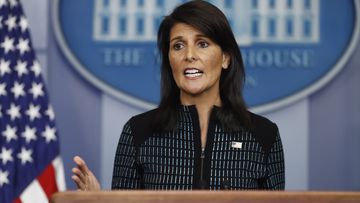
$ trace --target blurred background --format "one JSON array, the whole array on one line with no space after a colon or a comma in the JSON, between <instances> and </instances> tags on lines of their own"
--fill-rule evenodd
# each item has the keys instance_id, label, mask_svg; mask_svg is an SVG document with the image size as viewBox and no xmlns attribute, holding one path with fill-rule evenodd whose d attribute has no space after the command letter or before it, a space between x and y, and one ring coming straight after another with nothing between
<instances>
[{"instance_id":1,"label":"blurred background","mask_svg":"<svg viewBox=\"0 0 360 203\"><path fill-rule=\"evenodd\" d=\"M343 51L331 43L323 44L323 51L337 51L341 53L331 58L323 58L317 59L319 68L323 65L330 70L336 64L337 70L327 81L298 96L294 97L280 105L253 110L267 117L278 124L284 147L286 162L286 190L360 190L360 90L360 45L355 32L359 25L357 19L360 11L354 7L359 4L358 0L332 0L331 4L342 8L341 13L354 13L351 21L340 23L343 27L331 27L332 24L336 25L339 10L327 10L327 19L321 17L323 13L319 14L318 24L327 26L328 31L322 33L315 40L320 41L328 37L335 37L343 31L353 29L349 38L340 39L347 43ZM61 145L61 153L65 167L67 186L70 190L76 188L71 180L72 156L79 155L84 158L88 165L99 179L103 188L110 189L111 183L113 161L117 143L124 123L132 116L148 110L152 105L140 105L132 100L121 99L111 93L104 91L85 77L76 69L56 37L55 24L63 25L55 15L58 11L67 20L75 20L88 17L82 15L82 11L90 8L95 14L96 6L95 0L60 1L34 0L22 1L24 10L29 22L33 45L42 67L43 73L52 104L54 108ZM147 84L143 84L141 78L134 76L127 78L139 84L139 88L132 90L147 92ZM65 35L75 35L81 38L81 27L67 27ZM272 1L264 0L257 1L259 7L274 2L285 2L285 0ZM329 0L318 0L317 5L325 7ZM298 2L315 2L315 0L293 0L294 4ZM276 85L278 81L272 74L269 80ZM80 48L75 41L70 48L75 50ZM328 65L329 60L342 61ZM299 42L295 45L299 47L308 46ZM87 5L81 8L79 1ZM79 11L78 15L73 15L72 11ZM87 21L92 22L96 17L92 17ZM64 1L64 7L58 6ZM297 80L296 74L292 80ZM243 52L248 51L244 47ZM70 10L59 10L65 8Z\"/></svg>"}]
</instances>

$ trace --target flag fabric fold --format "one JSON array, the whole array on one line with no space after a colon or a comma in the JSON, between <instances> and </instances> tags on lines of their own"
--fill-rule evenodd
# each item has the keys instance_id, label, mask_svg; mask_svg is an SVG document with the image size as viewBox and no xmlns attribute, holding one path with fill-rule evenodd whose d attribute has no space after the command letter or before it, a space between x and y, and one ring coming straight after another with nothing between
<instances>
[{"instance_id":1,"label":"flag fabric fold","mask_svg":"<svg viewBox=\"0 0 360 203\"><path fill-rule=\"evenodd\" d=\"M55 119L53 110L49 102L48 96L41 73L40 65L36 58L31 42L28 27L28 22L24 14L20 1L16 0L0 0L0 203L15 202L47 202L54 192L65 190L65 183L63 167L60 155L59 140L58 132L55 125Z\"/></svg>"}]
</instances>

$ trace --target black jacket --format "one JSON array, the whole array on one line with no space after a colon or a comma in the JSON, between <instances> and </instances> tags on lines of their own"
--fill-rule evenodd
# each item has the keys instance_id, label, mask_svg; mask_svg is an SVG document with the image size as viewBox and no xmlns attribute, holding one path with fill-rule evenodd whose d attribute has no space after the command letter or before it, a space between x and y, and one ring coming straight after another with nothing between
<instances>
[{"instance_id":1,"label":"black jacket","mask_svg":"<svg viewBox=\"0 0 360 203\"><path fill-rule=\"evenodd\" d=\"M112 185L112 189L208 189L212 190L227 189L268 189L283 190L285 186L284 154L281 141L277 126L266 118L251 113L251 118L254 129L250 130L243 129L237 132L226 132L216 117L216 106L212 111L209 122L206 146L204 150L201 149L200 130L197 112L195 106L180 106L179 111L179 119L176 130L169 132L154 132L151 127L151 122L157 112L157 109L138 115L130 119L125 125L119 141L115 157Z\"/></svg>"}]
</instances>

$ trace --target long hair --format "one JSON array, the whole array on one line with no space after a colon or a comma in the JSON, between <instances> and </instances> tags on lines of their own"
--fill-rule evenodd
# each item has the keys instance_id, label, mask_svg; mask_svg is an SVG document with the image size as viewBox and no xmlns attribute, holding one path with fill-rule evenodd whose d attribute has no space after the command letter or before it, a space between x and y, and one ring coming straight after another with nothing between
<instances>
[{"instance_id":1,"label":"long hair","mask_svg":"<svg viewBox=\"0 0 360 203\"><path fill-rule=\"evenodd\" d=\"M154 121L154 127L158 130L171 130L175 128L177 119L177 110L180 103L180 91L174 80L168 56L170 43L170 32L173 26L177 23L184 23L194 27L221 47L222 51L226 53L230 56L230 63L228 69L222 69L220 80L220 96L222 104L218 112L217 117L224 127L229 130L238 130L243 127L250 128L251 124L249 116L242 94L243 87L245 79L245 73L241 53L229 24L224 14L216 7L210 3L198 0L188 2L176 7L170 15L166 16L162 22L158 31L157 43L161 59L161 100L159 106L157 115Z\"/></svg>"}]
</instances>

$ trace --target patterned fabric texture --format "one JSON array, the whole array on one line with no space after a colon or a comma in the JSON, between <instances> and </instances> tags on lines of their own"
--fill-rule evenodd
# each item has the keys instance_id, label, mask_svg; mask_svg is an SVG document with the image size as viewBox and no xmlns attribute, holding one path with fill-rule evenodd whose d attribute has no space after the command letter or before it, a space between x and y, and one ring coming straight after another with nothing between
<instances>
[{"instance_id":1,"label":"patterned fabric texture","mask_svg":"<svg viewBox=\"0 0 360 203\"><path fill-rule=\"evenodd\" d=\"M216 117L217 106L213 108L210 119L205 150L201 150L200 130L197 112L195 106L180 106L179 111L179 117L176 131L156 133L148 127L152 117L157 112L155 110L133 117L125 125L118 144L115 158L112 185L112 189L141 189L164 190L184 190L199 189L218 190L222 189L237 190L265 189L272 190L283 190L285 186L284 157L281 139L276 124L258 115L251 114L252 121L257 129L253 130L243 130L236 132L226 132Z\"/></svg>"}]
</instances>

